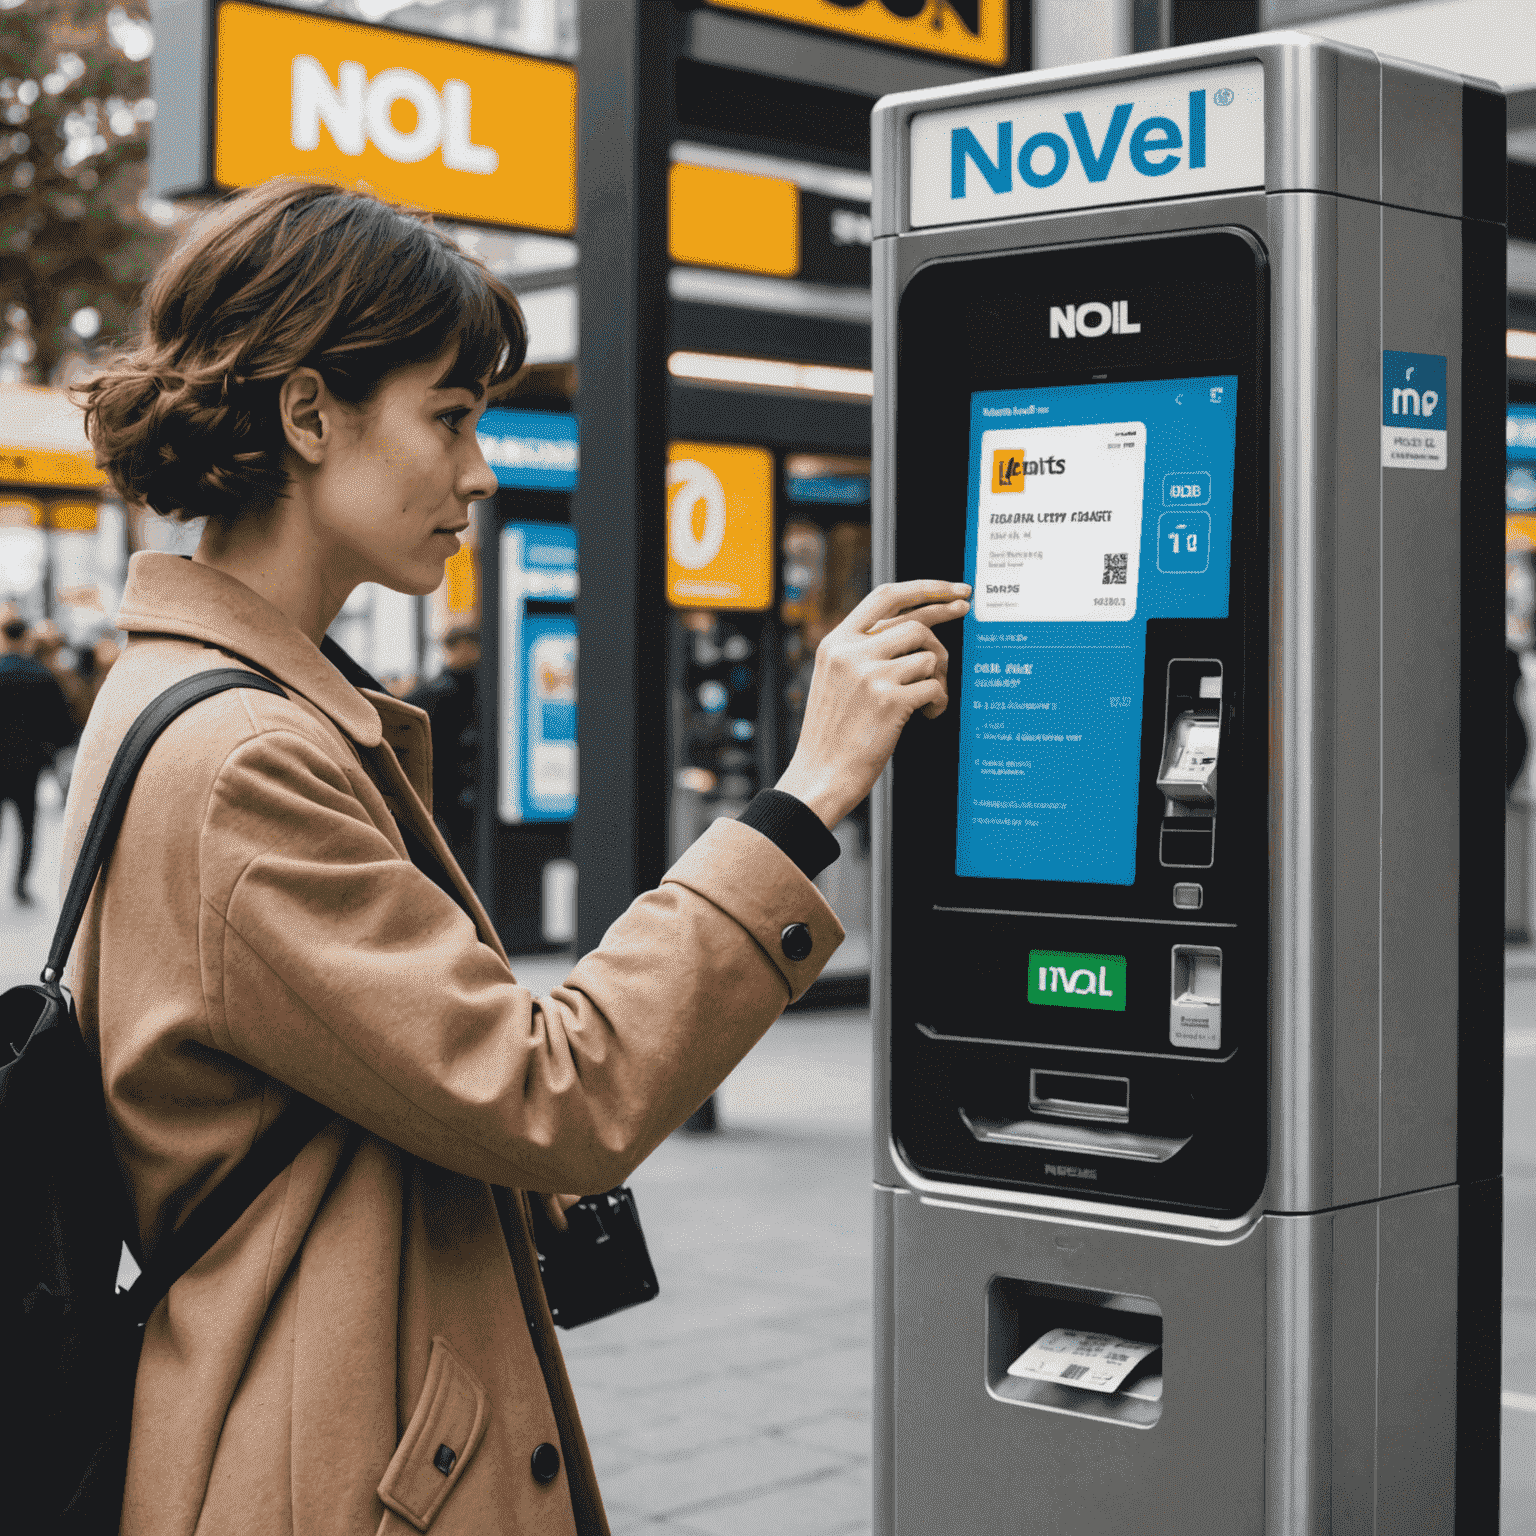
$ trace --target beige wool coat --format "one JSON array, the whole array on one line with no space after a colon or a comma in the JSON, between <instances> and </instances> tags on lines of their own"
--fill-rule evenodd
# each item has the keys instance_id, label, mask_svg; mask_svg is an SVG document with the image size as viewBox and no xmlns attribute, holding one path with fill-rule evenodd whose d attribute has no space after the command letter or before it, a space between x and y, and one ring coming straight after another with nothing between
<instances>
[{"instance_id":1,"label":"beige wool coat","mask_svg":"<svg viewBox=\"0 0 1536 1536\"><path fill-rule=\"evenodd\" d=\"M300 1092L338 1115L157 1308L147 1327L135 1398L123 1536L408 1536L598 1536L606 1522L527 1230L526 1190L595 1193L619 1183L699 1104L824 965L843 933L815 887L770 840L738 822L718 821L547 998L517 985L497 937L430 819L430 739L425 714L385 695L355 690L284 616L239 581L181 558L151 552L135 557L118 623L130 637L85 731L66 814L67 873L118 742L141 709L170 683L204 669L249 663L280 680L288 697L236 689L200 703L166 730L140 773L113 858L86 915L69 973L83 1029L100 1053L109 1115L147 1246L177 1226ZM396 817L443 859L475 921L407 860ZM813 951L797 964L780 947L784 927L807 924ZM559 1448L559 1475L541 1485L529 1462L541 1444Z\"/></svg>"}]
</instances>

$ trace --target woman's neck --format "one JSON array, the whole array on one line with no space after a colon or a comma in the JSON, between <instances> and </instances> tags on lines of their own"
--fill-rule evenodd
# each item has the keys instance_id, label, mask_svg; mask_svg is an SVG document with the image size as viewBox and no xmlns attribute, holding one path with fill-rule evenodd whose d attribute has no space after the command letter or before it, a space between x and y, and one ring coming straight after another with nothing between
<instances>
[{"instance_id":1,"label":"woman's neck","mask_svg":"<svg viewBox=\"0 0 1536 1536\"><path fill-rule=\"evenodd\" d=\"M285 499L266 512L243 514L230 528L209 519L193 559L243 583L279 610L318 646L357 583L337 580L334 560L321 548L304 518Z\"/></svg>"}]
</instances>

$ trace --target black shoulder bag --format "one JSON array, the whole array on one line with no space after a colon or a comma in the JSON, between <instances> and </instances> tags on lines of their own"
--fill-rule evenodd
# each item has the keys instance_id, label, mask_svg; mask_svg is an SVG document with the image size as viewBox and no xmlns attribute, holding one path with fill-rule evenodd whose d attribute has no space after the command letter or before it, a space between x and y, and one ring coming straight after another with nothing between
<instances>
[{"instance_id":1,"label":"black shoulder bag","mask_svg":"<svg viewBox=\"0 0 1536 1536\"><path fill-rule=\"evenodd\" d=\"M205 1254L334 1114L302 1098L263 1134L245 1158L147 1258L139 1252L135 1212L111 1143L99 1063L84 1043L72 999L60 981L95 881L112 852L136 777L154 741L174 719L201 700L232 688L285 691L262 674L230 667L201 673L168 688L139 715L118 749L92 816L39 983L14 987L0 997L0 1438L0 1473L17 1525L35 1536L115 1536L119 1528L135 1379L144 1324L177 1279ZM124 1248L144 1268L126 1290L116 1288Z\"/></svg>"}]
</instances>

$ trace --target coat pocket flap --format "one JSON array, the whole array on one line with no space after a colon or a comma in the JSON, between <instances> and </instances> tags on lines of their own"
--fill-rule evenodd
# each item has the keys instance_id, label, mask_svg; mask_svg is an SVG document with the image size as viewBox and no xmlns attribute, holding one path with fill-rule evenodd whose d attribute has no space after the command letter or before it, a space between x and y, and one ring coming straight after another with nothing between
<instances>
[{"instance_id":1,"label":"coat pocket flap","mask_svg":"<svg viewBox=\"0 0 1536 1536\"><path fill-rule=\"evenodd\" d=\"M483 1438L490 1411L485 1390L441 1337L434 1337L424 1386L408 1427L378 1487L381 1502L422 1532L427 1531Z\"/></svg>"}]
</instances>

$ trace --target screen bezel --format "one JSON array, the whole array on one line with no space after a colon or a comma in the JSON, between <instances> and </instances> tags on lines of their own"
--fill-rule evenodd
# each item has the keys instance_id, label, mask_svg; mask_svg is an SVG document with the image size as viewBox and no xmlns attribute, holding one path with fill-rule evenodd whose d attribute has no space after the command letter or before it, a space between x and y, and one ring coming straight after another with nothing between
<instances>
[{"instance_id":1,"label":"screen bezel","mask_svg":"<svg viewBox=\"0 0 1536 1536\"><path fill-rule=\"evenodd\" d=\"M1041 285L1032 301L1036 335L1047 338L1049 307L1098 290L1130 295L1131 314L1152 314L1152 290L1167 283L1166 269L1238 269L1237 280L1249 288L1249 301L1217 313L1208 304L1192 346L1173 347L1156 332L1088 340L1068 365L966 370L961 380L913 345L914 315L955 314L968 295L934 293L937 288L975 289L979 261L934 263L916 274L903 293L897 403L897 578L963 572L969 505L969 480L946 487L913 487L913 438L902 426L915 415L945 421L943 440L926 431L922 456L929 466L969 462L970 400L978 392L1171 379L1228 373L1238 378L1230 601L1225 622L1246 632L1266 618L1263 585L1268 561L1252 557L1268 543L1257 517L1266 487L1242 466L1259 463L1265 404L1263 313L1266 272L1262 249L1247 231L1222 231L994 256L997 267L1061 268L1064 281ZM897 749L895 775L896 814L910 795L937 810L918 845L905 840L899 861L936 907L1027 912L1080 912L1129 917L1145 915L1144 885L1161 872L1153 829L1161 815L1154 760L1161 750L1160 688L1153 676L1144 680L1135 881L1129 886L956 874L960 679L969 663L961 625L953 625L940 635L950 652L951 708L935 722L914 722ZM1221 767L1228 782L1241 782L1246 731L1228 728L1248 714L1241 676L1228 680ZM1132 243L1141 259L1150 246L1161 256L1150 280L1132 284L1106 272ZM924 529L902 506L917 490L937 504ZM1192 621L1149 619L1147 661L1154 655L1153 632ZM1219 285L1207 279L1198 286L1207 293ZM952 381L946 389L938 382L947 370ZM962 328L947 326L951 343Z\"/></svg>"}]
</instances>

